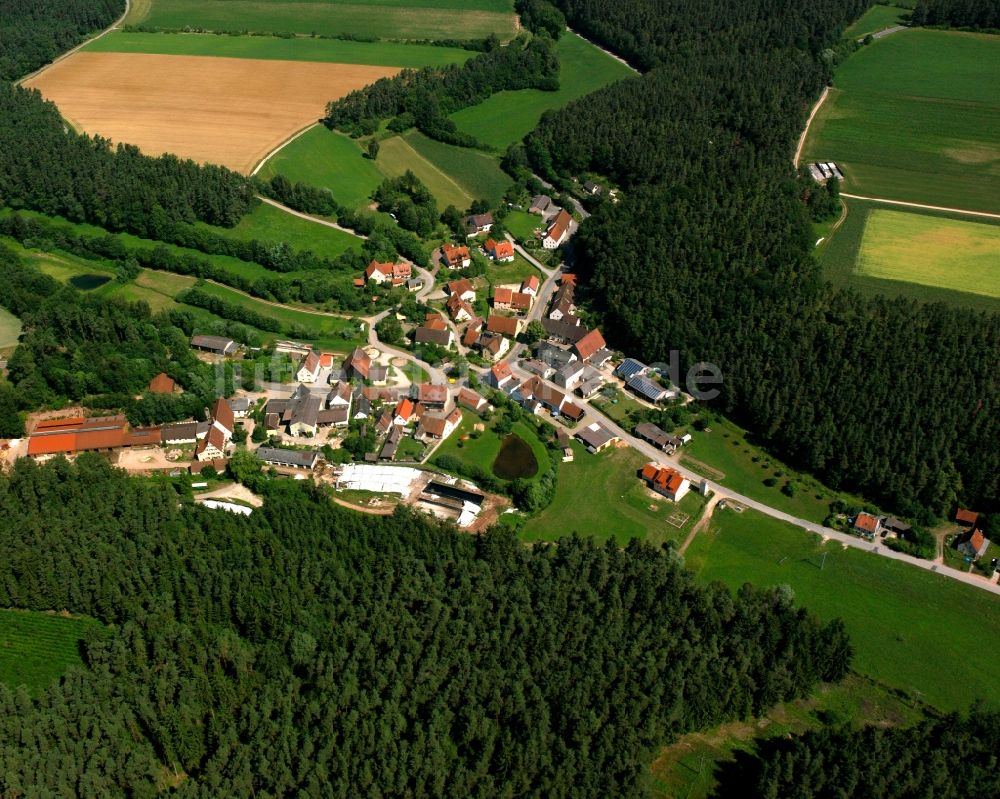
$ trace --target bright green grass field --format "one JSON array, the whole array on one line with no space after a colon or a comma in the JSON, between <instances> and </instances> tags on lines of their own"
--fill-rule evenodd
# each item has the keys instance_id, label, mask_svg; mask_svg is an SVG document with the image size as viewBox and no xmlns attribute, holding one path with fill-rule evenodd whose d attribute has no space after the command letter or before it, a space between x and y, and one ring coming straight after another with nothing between
<instances>
[{"instance_id":1,"label":"bright green grass field","mask_svg":"<svg viewBox=\"0 0 1000 799\"><path fill-rule=\"evenodd\" d=\"M470 465L478 466L490 473L501 448L501 438L492 430L492 424L487 424L486 429L478 438L462 439L472 433L475 425L484 423L477 414L463 410L463 421L452 435L435 451L434 456L443 455L453 456ZM548 469L549 456L547 448L529 424L520 421L513 424L512 432L517 435L530 446L539 467L534 479L540 478Z\"/></svg>"},{"instance_id":2,"label":"bright green grass field","mask_svg":"<svg viewBox=\"0 0 1000 799\"><path fill-rule=\"evenodd\" d=\"M20 320L4 308L0 308L0 350L8 349L17 345L22 326Z\"/></svg>"},{"instance_id":3,"label":"bright green grass field","mask_svg":"<svg viewBox=\"0 0 1000 799\"><path fill-rule=\"evenodd\" d=\"M53 614L15 610L0 610L0 681L13 688L23 685L35 696L65 672L70 666L82 664L77 643L85 637L89 629L101 626L93 619L65 617Z\"/></svg>"},{"instance_id":4,"label":"bright green grass field","mask_svg":"<svg viewBox=\"0 0 1000 799\"><path fill-rule=\"evenodd\" d=\"M412 68L464 63L474 53L463 49L414 44L379 42L359 42L342 40L301 38L289 39L261 36L233 36L209 34L138 33L115 31L88 44L84 49L93 52L149 53L158 54L337 63Z\"/></svg>"},{"instance_id":5,"label":"bright green grass field","mask_svg":"<svg viewBox=\"0 0 1000 799\"><path fill-rule=\"evenodd\" d=\"M521 534L524 541L552 541L575 533L602 542L612 538L622 544L633 538L644 539L656 545L672 540L679 543L701 516L706 500L693 491L684 496L678 506L662 497L653 498L637 473L648 460L631 448L612 448L597 454L591 454L575 440L571 444L574 454L573 462L558 464L558 478L554 501L543 511L526 522ZM677 510L689 515L687 523L678 528L666 521Z\"/></svg>"},{"instance_id":6,"label":"bright green grass field","mask_svg":"<svg viewBox=\"0 0 1000 799\"><path fill-rule=\"evenodd\" d=\"M265 203L261 203L235 226L228 229L201 224L197 225L227 238L245 241L255 239L262 241L287 243L295 250L308 250L319 256L334 259L349 249L360 250L363 240L349 233L295 216Z\"/></svg>"},{"instance_id":7,"label":"bright green grass field","mask_svg":"<svg viewBox=\"0 0 1000 799\"><path fill-rule=\"evenodd\" d=\"M482 38L494 32L506 39L514 37L516 21L511 0L372 0L353 3L348 0L325 0L296 2L256 0L140 0L134 4L126 23L156 28L181 29L187 26L209 30L289 33L331 36L346 34L379 38L420 39L465 39Z\"/></svg>"},{"instance_id":8,"label":"bright green grass field","mask_svg":"<svg viewBox=\"0 0 1000 799\"><path fill-rule=\"evenodd\" d=\"M557 48L560 60L560 89L554 92L546 92L532 89L500 92L479 105L464 109L451 115L460 130L471 135L484 144L500 150L521 139L534 128L545 111L561 107L618 79L636 76L632 70L575 34L566 32L560 37Z\"/></svg>"},{"instance_id":9,"label":"bright green grass field","mask_svg":"<svg viewBox=\"0 0 1000 799\"><path fill-rule=\"evenodd\" d=\"M402 136L394 136L383 141L375 164L385 176L396 177L410 170L425 184L434 196L441 210L452 204L461 210L468 208L474 199L485 199L495 206L511 183L510 178L501 171L495 159L474 150L445 144L432 140L418 132L413 131Z\"/></svg>"},{"instance_id":10,"label":"bright green grass field","mask_svg":"<svg viewBox=\"0 0 1000 799\"><path fill-rule=\"evenodd\" d=\"M825 278L838 286L846 286L870 294L900 295L922 302L944 302L957 306L992 312L1000 312L1000 298L984 294L956 290L951 282L941 286L881 278L862 273L858 267L862 245L870 216L883 210L895 213L899 210L888 205L850 199L844 201L848 210L846 219L818 251ZM932 220L948 220L965 223L970 221L970 217L938 212L921 211L917 212L902 212L907 215ZM1000 229L1000 222L982 220L972 223L978 228Z\"/></svg>"},{"instance_id":11,"label":"bright green grass field","mask_svg":"<svg viewBox=\"0 0 1000 799\"><path fill-rule=\"evenodd\" d=\"M365 158L359 145L348 136L317 125L287 145L269 160L258 173L265 181L280 174L292 182L302 182L328 190L339 204L355 209L366 208L371 202L370 196L385 177L372 160Z\"/></svg>"},{"instance_id":12,"label":"bright green grass field","mask_svg":"<svg viewBox=\"0 0 1000 799\"><path fill-rule=\"evenodd\" d=\"M1000 226L975 223L882 209L869 213L863 237L858 266L859 273L878 278L915 283L1000 298Z\"/></svg>"},{"instance_id":13,"label":"bright green grass field","mask_svg":"<svg viewBox=\"0 0 1000 799\"><path fill-rule=\"evenodd\" d=\"M895 561L833 542L821 546L819 537L748 510L739 514L726 509L715 512L709 531L700 532L686 552L686 563L702 581L721 581L735 589L747 581L759 586L786 584L793 588L797 602L824 619L843 618L855 649L854 669L883 683L917 694L919 698L943 710L965 709L978 698L1000 707L1000 666L997 661L996 641L1000 640L1000 598L986 591ZM821 571L822 554L828 555Z\"/></svg>"},{"instance_id":14,"label":"bright green grass field","mask_svg":"<svg viewBox=\"0 0 1000 799\"><path fill-rule=\"evenodd\" d=\"M851 38L861 38L869 34L900 24L900 16L910 12L897 7L885 5L874 5L867 12L845 31L845 36Z\"/></svg>"},{"instance_id":15,"label":"bright green grass field","mask_svg":"<svg viewBox=\"0 0 1000 799\"><path fill-rule=\"evenodd\" d=\"M1000 210L1000 36L916 29L898 32L856 52L836 70L832 93L815 117L804 151L804 160L837 161L845 175L844 190L868 196L990 212Z\"/></svg>"}]
</instances>

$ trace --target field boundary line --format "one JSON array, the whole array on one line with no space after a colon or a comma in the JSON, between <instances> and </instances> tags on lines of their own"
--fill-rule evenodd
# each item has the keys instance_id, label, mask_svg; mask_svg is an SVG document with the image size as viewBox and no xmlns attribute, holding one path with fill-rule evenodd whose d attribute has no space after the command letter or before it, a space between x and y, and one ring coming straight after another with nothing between
<instances>
[{"instance_id":1,"label":"field boundary line","mask_svg":"<svg viewBox=\"0 0 1000 799\"><path fill-rule=\"evenodd\" d=\"M263 202L284 212L310 222L328 227L348 234L360 240L366 240L367 236L362 235L348 228L341 226L337 223L326 220L301 212L295 210L272 199L262 195L257 195L257 198Z\"/></svg>"},{"instance_id":2,"label":"field boundary line","mask_svg":"<svg viewBox=\"0 0 1000 799\"><path fill-rule=\"evenodd\" d=\"M320 125L320 122L313 122L297 131L283 141L263 158L250 173L250 177L254 177L272 157L276 155L284 148L303 135L307 132Z\"/></svg>"},{"instance_id":3,"label":"field boundary line","mask_svg":"<svg viewBox=\"0 0 1000 799\"><path fill-rule=\"evenodd\" d=\"M397 136L404 147L408 148L414 157L424 162L433 171L437 173L448 182L450 183L463 194L475 199L475 194L456 180L446 173L435 164L417 150L402 136Z\"/></svg>"},{"instance_id":4,"label":"field boundary line","mask_svg":"<svg viewBox=\"0 0 1000 799\"><path fill-rule=\"evenodd\" d=\"M881 198L858 195L841 192L840 196L852 199L892 205L897 206L952 213L987 218L996 220L1000 220L1000 213L994 213L947 207Z\"/></svg>"},{"instance_id":5,"label":"field boundary line","mask_svg":"<svg viewBox=\"0 0 1000 799\"><path fill-rule=\"evenodd\" d=\"M130 12L130 0L125 0L125 8L123 14L107 28L79 44L33 72L21 78L15 82L15 86L20 86L25 82L38 76L55 64L67 58L98 39L102 38L111 31L118 29Z\"/></svg>"},{"instance_id":6,"label":"field boundary line","mask_svg":"<svg viewBox=\"0 0 1000 799\"><path fill-rule=\"evenodd\" d=\"M625 59L608 49L590 39L567 25L565 30L579 37L607 55L620 63L637 75L643 74ZM520 17L518 17L518 22L520 25Z\"/></svg>"},{"instance_id":7,"label":"field boundary line","mask_svg":"<svg viewBox=\"0 0 1000 799\"><path fill-rule=\"evenodd\" d=\"M798 168L804 146L812 123L817 113L829 95L829 86L826 86L811 111L804 129L801 133L793 160L793 165Z\"/></svg>"}]
</instances>

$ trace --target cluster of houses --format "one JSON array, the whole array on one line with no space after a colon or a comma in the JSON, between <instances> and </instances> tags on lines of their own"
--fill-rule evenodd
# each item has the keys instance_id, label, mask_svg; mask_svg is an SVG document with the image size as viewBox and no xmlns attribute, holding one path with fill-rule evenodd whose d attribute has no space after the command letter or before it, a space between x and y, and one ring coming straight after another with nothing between
<instances>
[{"instance_id":1,"label":"cluster of houses","mask_svg":"<svg viewBox=\"0 0 1000 799\"><path fill-rule=\"evenodd\" d=\"M538 195L533 197L528 212L541 215L546 222L547 226L540 240L543 248L549 250L555 250L564 243L572 232L573 218L567 210L555 206L551 198L546 195Z\"/></svg>"},{"instance_id":2,"label":"cluster of houses","mask_svg":"<svg viewBox=\"0 0 1000 799\"><path fill-rule=\"evenodd\" d=\"M467 245L456 245L447 242L440 249L442 263L451 270L458 270L467 268L472 264L471 251ZM513 261L515 256L513 243L503 238L496 239L488 238L480 249L483 254L492 261L501 263ZM484 223L492 227L492 214L479 215ZM479 235L475 233L471 236ZM488 218L488 222L484 221Z\"/></svg>"},{"instance_id":3,"label":"cluster of houses","mask_svg":"<svg viewBox=\"0 0 1000 799\"><path fill-rule=\"evenodd\" d=\"M857 514L852 525L853 530L863 537L873 540L877 537L905 537L912 529L910 525L892 516L878 516L865 512Z\"/></svg>"}]
</instances>

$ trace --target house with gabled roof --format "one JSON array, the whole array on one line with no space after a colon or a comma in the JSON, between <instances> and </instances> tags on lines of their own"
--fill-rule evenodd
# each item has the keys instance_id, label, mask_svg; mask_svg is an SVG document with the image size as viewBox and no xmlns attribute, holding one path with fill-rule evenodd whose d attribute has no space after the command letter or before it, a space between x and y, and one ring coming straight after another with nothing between
<instances>
[{"instance_id":1,"label":"house with gabled roof","mask_svg":"<svg viewBox=\"0 0 1000 799\"><path fill-rule=\"evenodd\" d=\"M865 512L857 514L853 526L854 530L866 537L873 538L881 532L882 528L881 518Z\"/></svg>"},{"instance_id":2,"label":"house with gabled roof","mask_svg":"<svg viewBox=\"0 0 1000 799\"><path fill-rule=\"evenodd\" d=\"M508 363L502 362L493 366L487 376L487 382L494 388L509 393L511 389L517 385L517 381L513 374L511 367Z\"/></svg>"},{"instance_id":3,"label":"house with gabled roof","mask_svg":"<svg viewBox=\"0 0 1000 799\"><path fill-rule=\"evenodd\" d=\"M475 345L480 351L483 357L492 362L495 362L502 358L509 350L511 341L502 334L488 331L484 331L479 334Z\"/></svg>"},{"instance_id":4,"label":"house with gabled roof","mask_svg":"<svg viewBox=\"0 0 1000 799\"><path fill-rule=\"evenodd\" d=\"M955 516L955 521L960 525L969 528L973 528L976 526L978 519L978 513L967 509L957 509Z\"/></svg>"},{"instance_id":5,"label":"house with gabled roof","mask_svg":"<svg viewBox=\"0 0 1000 799\"><path fill-rule=\"evenodd\" d=\"M226 356L234 354L239 350L240 345L231 339L219 336L209 335L196 335L191 338L191 346L197 349L220 355Z\"/></svg>"},{"instance_id":6,"label":"house with gabled roof","mask_svg":"<svg viewBox=\"0 0 1000 799\"><path fill-rule=\"evenodd\" d=\"M964 556L972 560L978 560L985 554L990 544L990 540L983 535L982 531L977 527L975 527L962 537L956 547Z\"/></svg>"},{"instance_id":7,"label":"house with gabled roof","mask_svg":"<svg viewBox=\"0 0 1000 799\"><path fill-rule=\"evenodd\" d=\"M176 387L175 381L163 372L161 372L152 379L148 386L149 393L168 394L172 394Z\"/></svg>"},{"instance_id":8,"label":"house with gabled roof","mask_svg":"<svg viewBox=\"0 0 1000 799\"><path fill-rule=\"evenodd\" d=\"M537 195L532 198L528 211L530 213L534 213L544 215L552 208L552 201L550 197L546 195Z\"/></svg>"},{"instance_id":9,"label":"house with gabled roof","mask_svg":"<svg viewBox=\"0 0 1000 799\"><path fill-rule=\"evenodd\" d=\"M432 327L422 326L415 329L414 334L414 342L417 344L432 344L446 348L451 347L454 343L454 335L451 329L446 327L443 329L437 326Z\"/></svg>"},{"instance_id":10,"label":"house with gabled roof","mask_svg":"<svg viewBox=\"0 0 1000 799\"><path fill-rule=\"evenodd\" d=\"M446 266L452 269L468 268L471 264L471 255L468 246L456 246L449 243L442 246L441 251L442 259Z\"/></svg>"},{"instance_id":11,"label":"house with gabled roof","mask_svg":"<svg viewBox=\"0 0 1000 799\"><path fill-rule=\"evenodd\" d=\"M476 299L476 292L470 280L463 278L463 279L452 281L446 284L446 289L449 296L457 296L462 300L473 303Z\"/></svg>"},{"instance_id":12,"label":"house with gabled roof","mask_svg":"<svg viewBox=\"0 0 1000 799\"><path fill-rule=\"evenodd\" d=\"M514 291L508 287L499 286L494 290L493 307L498 310L513 310L522 312L526 312L530 310L533 300L532 295Z\"/></svg>"},{"instance_id":13,"label":"house with gabled roof","mask_svg":"<svg viewBox=\"0 0 1000 799\"><path fill-rule=\"evenodd\" d=\"M606 348L606 343L599 329L595 329L586 334L573 345L573 351L581 361L588 362L598 351Z\"/></svg>"},{"instance_id":14,"label":"house with gabled roof","mask_svg":"<svg viewBox=\"0 0 1000 799\"><path fill-rule=\"evenodd\" d=\"M301 383L313 383L318 380L321 368L321 362L320 355L314 351L310 351L305 357L301 363L297 375L297 380Z\"/></svg>"},{"instance_id":15,"label":"house with gabled roof","mask_svg":"<svg viewBox=\"0 0 1000 799\"><path fill-rule=\"evenodd\" d=\"M416 402L409 398L403 398L397 404L392 416L392 423L396 425L404 426L416 418Z\"/></svg>"},{"instance_id":16,"label":"house with gabled roof","mask_svg":"<svg viewBox=\"0 0 1000 799\"><path fill-rule=\"evenodd\" d=\"M563 208L557 214L542 239L542 245L544 249L555 250L567 239L572 221L571 215Z\"/></svg>"},{"instance_id":17,"label":"house with gabled roof","mask_svg":"<svg viewBox=\"0 0 1000 799\"><path fill-rule=\"evenodd\" d=\"M446 305L450 318L456 322L470 321L475 315L475 311L468 301L462 299L457 295L452 295L447 301Z\"/></svg>"},{"instance_id":18,"label":"house with gabled roof","mask_svg":"<svg viewBox=\"0 0 1000 799\"><path fill-rule=\"evenodd\" d=\"M510 262L514 260L514 247L512 243L505 239L495 240L491 238L485 242L484 249L491 259L497 262Z\"/></svg>"},{"instance_id":19,"label":"house with gabled roof","mask_svg":"<svg viewBox=\"0 0 1000 799\"><path fill-rule=\"evenodd\" d=\"M593 455L604 450L619 440L618 436L598 422L594 422L589 425L577 431L574 436L583 443Z\"/></svg>"},{"instance_id":20,"label":"house with gabled roof","mask_svg":"<svg viewBox=\"0 0 1000 799\"><path fill-rule=\"evenodd\" d=\"M521 293L527 294L532 297L536 297L540 287L540 282L538 276L532 275L522 281L521 288Z\"/></svg>"},{"instance_id":21,"label":"house with gabled roof","mask_svg":"<svg viewBox=\"0 0 1000 799\"><path fill-rule=\"evenodd\" d=\"M210 416L214 427L218 428L222 433L227 443L232 436L235 429L235 416L233 410L224 399L220 398L215 401L210 411Z\"/></svg>"},{"instance_id":22,"label":"house with gabled roof","mask_svg":"<svg viewBox=\"0 0 1000 799\"><path fill-rule=\"evenodd\" d=\"M195 456L197 461L213 461L219 459L225 458L226 452L226 447L228 440L220 428L213 425L209 430L205 438L201 439L198 443L195 450Z\"/></svg>"},{"instance_id":23,"label":"house with gabled roof","mask_svg":"<svg viewBox=\"0 0 1000 799\"><path fill-rule=\"evenodd\" d=\"M515 317L507 317L496 314L490 314L487 320L486 329L490 332L495 333L514 338L521 332L523 320Z\"/></svg>"},{"instance_id":24,"label":"house with gabled roof","mask_svg":"<svg viewBox=\"0 0 1000 799\"><path fill-rule=\"evenodd\" d=\"M494 219L492 213L487 212L482 214L474 214L469 216L464 219L464 223L467 237L473 237L479 234L490 231L494 223Z\"/></svg>"},{"instance_id":25,"label":"house with gabled roof","mask_svg":"<svg viewBox=\"0 0 1000 799\"><path fill-rule=\"evenodd\" d=\"M369 375L372 365L371 358L363 348L357 347L348 357L344 362L343 366L344 372L348 379L353 378L358 378L364 380L369 379Z\"/></svg>"},{"instance_id":26,"label":"house with gabled roof","mask_svg":"<svg viewBox=\"0 0 1000 799\"><path fill-rule=\"evenodd\" d=\"M690 489L690 481L674 468L661 466L654 463L647 463L640 472L641 477L653 491L675 502L679 502Z\"/></svg>"},{"instance_id":27,"label":"house with gabled roof","mask_svg":"<svg viewBox=\"0 0 1000 799\"><path fill-rule=\"evenodd\" d=\"M457 397L457 404L470 410L478 413L488 407L486 399L470 388L462 387L459 391Z\"/></svg>"},{"instance_id":28,"label":"house with gabled roof","mask_svg":"<svg viewBox=\"0 0 1000 799\"><path fill-rule=\"evenodd\" d=\"M412 266L408 263L395 263L387 262L383 263L372 259L365 271L365 279L381 285L387 283L393 286L402 286L412 277Z\"/></svg>"},{"instance_id":29,"label":"house with gabled roof","mask_svg":"<svg viewBox=\"0 0 1000 799\"><path fill-rule=\"evenodd\" d=\"M448 437L458 426L463 418L460 410L456 408L447 414L439 413L432 414L428 413L421 418L414 435L415 439L427 441L442 440Z\"/></svg>"}]
</instances>

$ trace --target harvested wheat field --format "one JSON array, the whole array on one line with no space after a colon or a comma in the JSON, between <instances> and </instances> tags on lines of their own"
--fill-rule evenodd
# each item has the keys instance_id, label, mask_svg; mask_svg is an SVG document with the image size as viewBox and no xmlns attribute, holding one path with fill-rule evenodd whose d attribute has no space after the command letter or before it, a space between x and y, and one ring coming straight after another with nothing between
<instances>
[{"instance_id":1,"label":"harvested wheat field","mask_svg":"<svg viewBox=\"0 0 1000 799\"><path fill-rule=\"evenodd\" d=\"M327 102L396 72L398 68L362 65L149 54L79 52L57 63L25 84L56 103L64 117L81 131L136 145L150 156L169 152L201 162L217 163L248 174L256 163L291 134L322 116Z\"/></svg>"}]
</instances>

